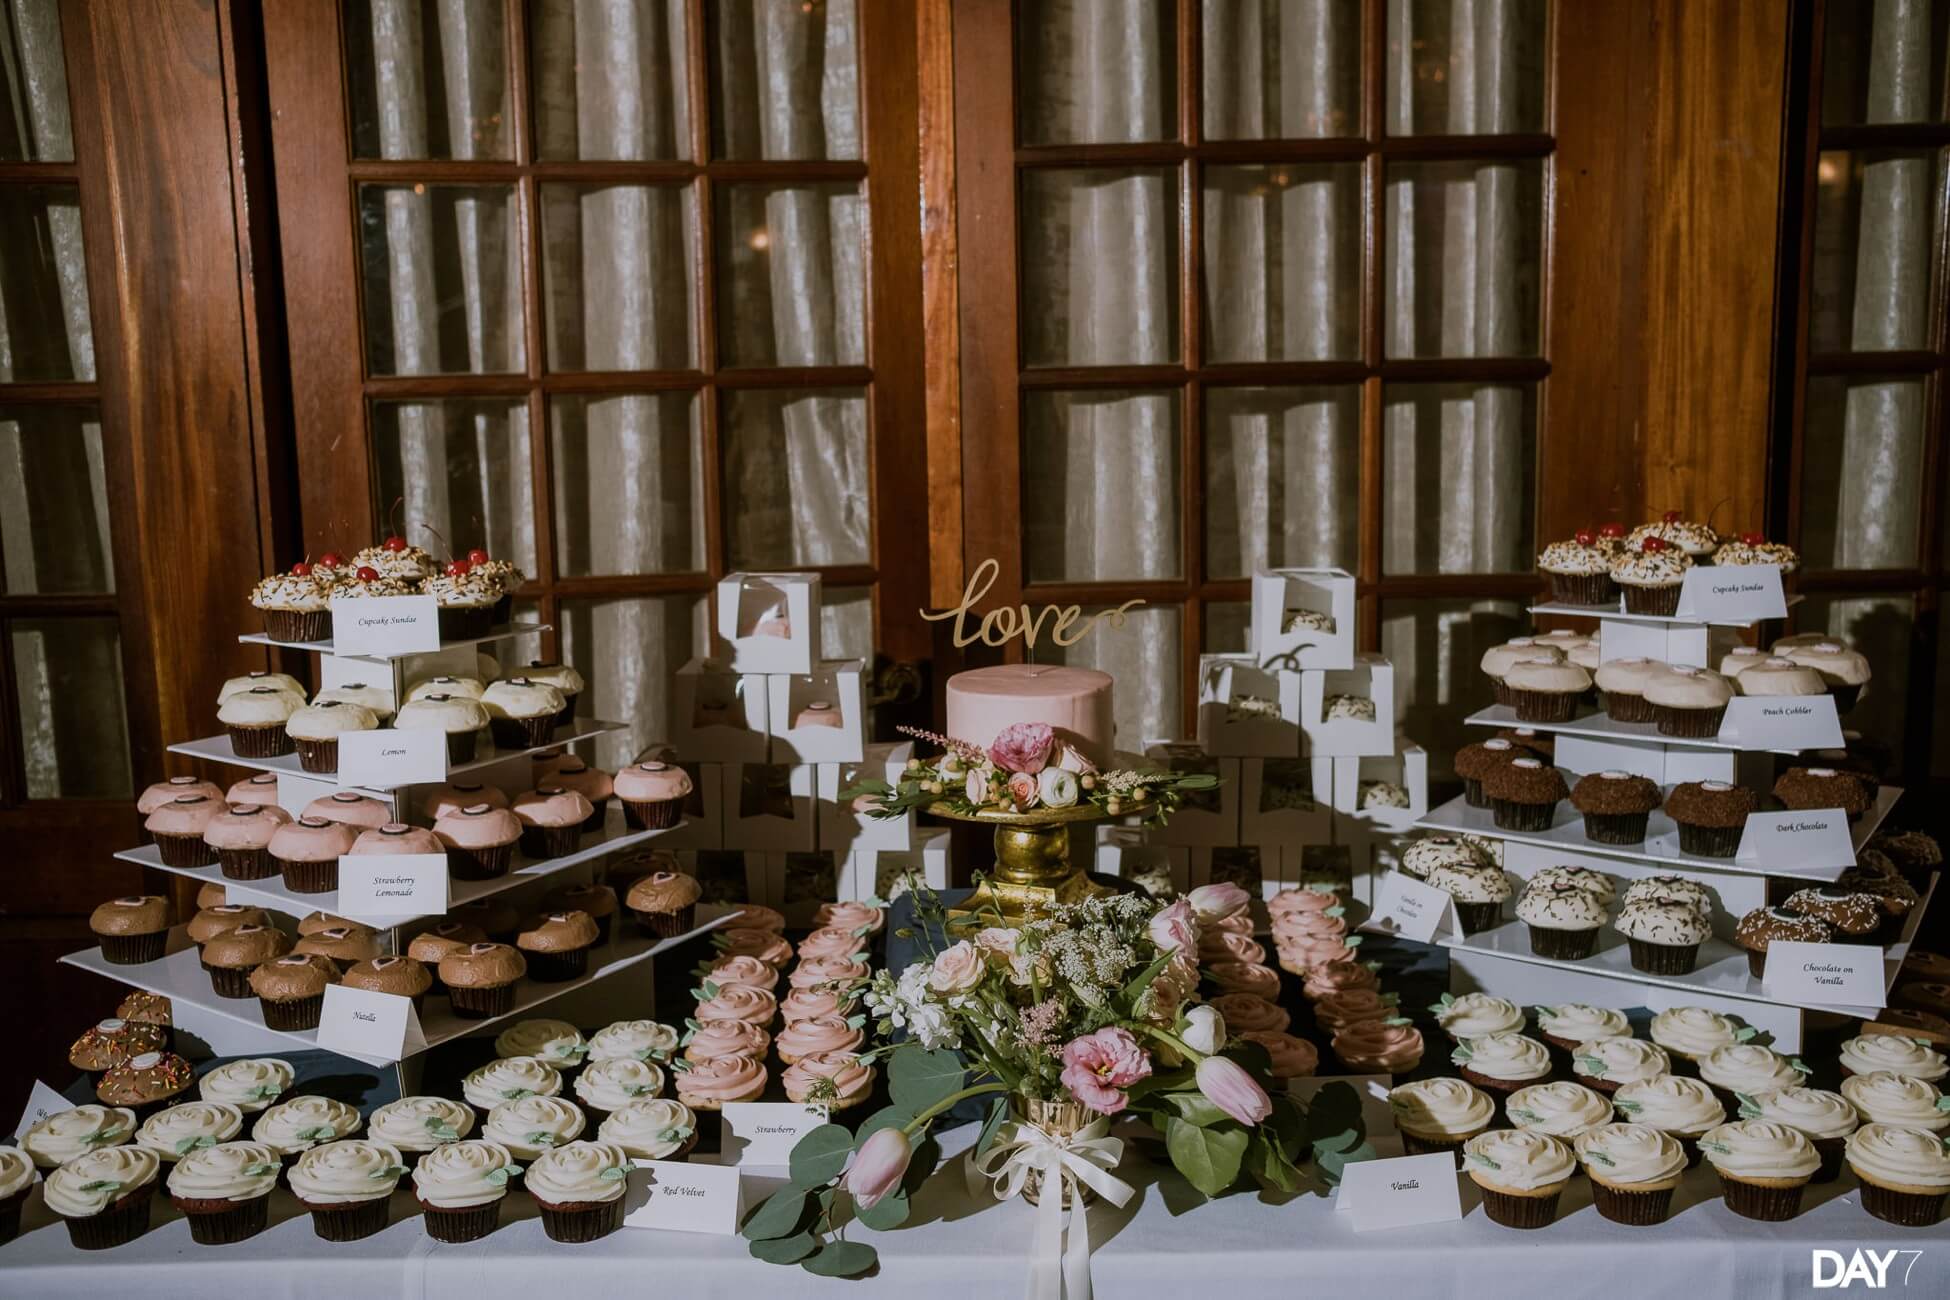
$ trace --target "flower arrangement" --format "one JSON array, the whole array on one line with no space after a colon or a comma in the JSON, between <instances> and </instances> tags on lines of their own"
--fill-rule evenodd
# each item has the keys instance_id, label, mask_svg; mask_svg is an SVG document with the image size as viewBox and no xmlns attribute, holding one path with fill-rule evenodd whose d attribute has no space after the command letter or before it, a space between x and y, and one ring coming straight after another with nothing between
<instances>
[{"instance_id":1,"label":"flower arrangement","mask_svg":"<svg viewBox=\"0 0 1950 1300\"><path fill-rule=\"evenodd\" d=\"M1081 1204L1088 1188L1121 1203L1133 1190L1113 1176L1123 1142L1109 1136L1112 1117L1139 1116L1161 1137L1172 1165L1209 1198L1247 1182L1286 1192L1298 1191L1309 1145L1340 1160L1363 1158L1358 1098L1347 1085L1327 1084L1310 1111L1272 1083L1264 1048L1231 1035L1218 1010L1197 1000L1199 931L1245 909L1249 895L1234 885L1205 886L1168 905L1130 893L1042 907L1013 930L950 918L931 889L916 890L914 936L928 958L875 976L865 992L875 1043L862 1057L886 1062L892 1105L862 1120L856 1135L829 1123L802 1138L792 1157L790 1184L757 1208L742 1228L754 1257L847 1277L873 1266L873 1247L833 1235L840 1195L850 1197L855 1217L875 1230L896 1227L907 1218L909 1199L935 1168L940 1152L928 1130L936 1119L967 1098L992 1096L972 1158L1002 1198L1046 1181L1040 1203L1049 1215L1068 1197ZM1066 1132L1031 1121L1040 1102L1080 1107L1088 1121Z\"/></svg>"},{"instance_id":2,"label":"flower arrangement","mask_svg":"<svg viewBox=\"0 0 1950 1300\"><path fill-rule=\"evenodd\" d=\"M906 734L941 745L944 752L931 763L911 758L897 783L865 778L840 794L841 799L866 802L863 810L876 817L890 817L940 804L961 815L989 812L1025 813L1039 809L1062 810L1084 804L1116 817L1134 813L1164 823L1186 793L1215 789L1219 779L1210 773L1178 773L1125 769L1100 772L1080 750L1059 740L1050 726L1042 723L1017 723L1003 730L987 748L915 728L899 728Z\"/></svg>"}]
</instances>

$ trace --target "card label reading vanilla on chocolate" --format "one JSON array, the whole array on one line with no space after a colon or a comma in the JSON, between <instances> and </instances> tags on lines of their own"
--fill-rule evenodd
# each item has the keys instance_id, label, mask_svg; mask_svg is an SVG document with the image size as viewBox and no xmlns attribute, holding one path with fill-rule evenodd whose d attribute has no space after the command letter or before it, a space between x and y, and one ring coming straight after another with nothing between
<instances>
[{"instance_id":1,"label":"card label reading vanilla on chocolate","mask_svg":"<svg viewBox=\"0 0 1950 1300\"><path fill-rule=\"evenodd\" d=\"M1785 618L1786 604L1778 565L1710 565L1691 568L1685 573L1677 613L1679 618L1711 623L1742 625L1759 620Z\"/></svg>"},{"instance_id":2,"label":"card label reading vanilla on chocolate","mask_svg":"<svg viewBox=\"0 0 1950 1300\"><path fill-rule=\"evenodd\" d=\"M437 651L440 647L437 600L432 596L365 596L338 598L331 602L334 654L394 658L402 655Z\"/></svg>"},{"instance_id":3,"label":"card label reading vanilla on chocolate","mask_svg":"<svg viewBox=\"0 0 1950 1300\"><path fill-rule=\"evenodd\" d=\"M625 1227L735 1235L742 1217L742 1179L737 1166L701 1162L638 1161L628 1175L624 1221Z\"/></svg>"},{"instance_id":4,"label":"card label reading vanilla on chocolate","mask_svg":"<svg viewBox=\"0 0 1950 1300\"><path fill-rule=\"evenodd\" d=\"M1399 871L1388 871L1377 886L1370 916L1358 929L1402 937L1423 943L1432 943L1439 930L1457 934L1461 929L1451 895Z\"/></svg>"},{"instance_id":5,"label":"card label reading vanilla on chocolate","mask_svg":"<svg viewBox=\"0 0 1950 1300\"><path fill-rule=\"evenodd\" d=\"M1825 694L1814 696L1737 696L1729 701L1717 738L1723 743L1751 750L1771 749L1788 751L1839 748L1844 744L1834 697Z\"/></svg>"},{"instance_id":6,"label":"card label reading vanilla on chocolate","mask_svg":"<svg viewBox=\"0 0 1950 1300\"><path fill-rule=\"evenodd\" d=\"M1886 974L1883 948L1872 945L1828 944L1777 940L1769 943L1762 982L1770 996L1794 1004L1880 1008L1886 1006Z\"/></svg>"},{"instance_id":7,"label":"card label reading vanilla on chocolate","mask_svg":"<svg viewBox=\"0 0 1950 1300\"><path fill-rule=\"evenodd\" d=\"M1350 1211L1356 1232L1460 1220L1462 1213L1456 1155L1452 1152L1355 1162L1344 1167L1337 1200Z\"/></svg>"},{"instance_id":8,"label":"card label reading vanilla on chocolate","mask_svg":"<svg viewBox=\"0 0 1950 1300\"><path fill-rule=\"evenodd\" d=\"M820 1109L789 1102L727 1102L722 1107L722 1159L724 1163L747 1166L789 1166L792 1149L806 1134L829 1121Z\"/></svg>"}]
</instances>

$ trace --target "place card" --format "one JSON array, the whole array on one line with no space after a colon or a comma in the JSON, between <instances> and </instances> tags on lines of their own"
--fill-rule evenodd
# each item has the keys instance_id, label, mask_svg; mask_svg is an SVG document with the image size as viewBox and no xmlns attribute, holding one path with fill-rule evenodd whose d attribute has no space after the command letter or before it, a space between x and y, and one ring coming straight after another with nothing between
<instances>
[{"instance_id":1,"label":"place card","mask_svg":"<svg viewBox=\"0 0 1950 1300\"><path fill-rule=\"evenodd\" d=\"M1684 576L1677 612L1677 617L1719 624L1749 624L1760 620L1785 618L1787 609L1778 565L1711 565L1689 568Z\"/></svg>"},{"instance_id":2,"label":"place card","mask_svg":"<svg viewBox=\"0 0 1950 1300\"><path fill-rule=\"evenodd\" d=\"M440 650L437 600L432 596L335 597L331 603L334 655L362 655L385 659Z\"/></svg>"},{"instance_id":3,"label":"place card","mask_svg":"<svg viewBox=\"0 0 1950 1300\"><path fill-rule=\"evenodd\" d=\"M52 1115L72 1109L75 1105L63 1095L37 1078L33 1084L28 1101L20 1121L13 1131L16 1139L34 1125Z\"/></svg>"},{"instance_id":4,"label":"place card","mask_svg":"<svg viewBox=\"0 0 1950 1300\"><path fill-rule=\"evenodd\" d=\"M736 1166L686 1162L639 1161L629 1175L624 1225L628 1227L732 1235L737 1232L742 1218L741 1175Z\"/></svg>"},{"instance_id":5,"label":"place card","mask_svg":"<svg viewBox=\"0 0 1950 1300\"><path fill-rule=\"evenodd\" d=\"M784 1166L789 1164L792 1150L804 1135L828 1122L827 1116L818 1108L787 1102L726 1102L722 1108L723 1129L721 1158L726 1164L741 1165Z\"/></svg>"},{"instance_id":6,"label":"place card","mask_svg":"<svg viewBox=\"0 0 1950 1300\"><path fill-rule=\"evenodd\" d=\"M449 865L445 853L423 854L353 854L340 856L337 913L352 918L372 918L437 916L449 910Z\"/></svg>"},{"instance_id":7,"label":"place card","mask_svg":"<svg viewBox=\"0 0 1950 1300\"><path fill-rule=\"evenodd\" d=\"M1723 743L1737 745L1744 749L1806 750L1842 748L1844 741L1833 696L1825 694L1813 696L1737 696L1730 700L1717 738Z\"/></svg>"},{"instance_id":8,"label":"place card","mask_svg":"<svg viewBox=\"0 0 1950 1300\"><path fill-rule=\"evenodd\" d=\"M342 787L387 789L414 784L441 784L448 779L448 750L446 733L432 728L384 729L353 731L340 734L337 782Z\"/></svg>"},{"instance_id":9,"label":"place card","mask_svg":"<svg viewBox=\"0 0 1950 1300\"><path fill-rule=\"evenodd\" d=\"M1352 1213L1354 1230L1361 1231L1461 1220L1462 1212L1456 1157L1453 1152L1362 1161L1345 1166L1337 1199Z\"/></svg>"},{"instance_id":10,"label":"place card","mask_svg":"<svg viewBox=\"0 0 1950 1300\"><path fill-rule=\"evenodd\" d=\"M1857 863L1847 815L1841 809L1764 811L1749 815L1735 859L1784 869L1782 874L1792 874L1789 868L1849 867Z\"/></svg>"},{"instance_id":11,"label":"place card","mask_svg":"<svg viewBox=\"0 0 1950 1300\"><path fill-rule=\"evenodd\" d=\"M1406 938L1420 943L1431 943L1440 930L1460 935L1461 927L1451 895L1399 871L1386 871L1376 888L1370 916L1357 928Z\"/></svg>"},{"instance_id":12,"label":"place card","mask_svg":"<svg viewBox=\"0 0 1950 1300\"><path fill-rule=\"evenodd\" d=\"M1830 944L1775 940L1768 945L1762 982L1770 996L1789 1002L1879 1008L1886 1006L1886 974L1883 948L1874 945Z\"/></svg>"},{"instance_id":13,"label":"place card","mask_svg":"<svg viewBox=\"0 0 1950 1300\"><path fill-rule=\"evenodd\" d=\"M326 986L317 1035L318 1047L365 1060L399 1061L427 1047L411 998L334 984Z\"/></svg>"}]
</instances>

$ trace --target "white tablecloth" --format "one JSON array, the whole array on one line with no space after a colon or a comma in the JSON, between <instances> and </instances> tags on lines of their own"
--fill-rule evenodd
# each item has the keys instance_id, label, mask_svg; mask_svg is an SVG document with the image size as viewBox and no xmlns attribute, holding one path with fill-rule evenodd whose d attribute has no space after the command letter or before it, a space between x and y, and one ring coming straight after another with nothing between
<instances>
[{"instance_id":1,"label":"white tablecloth","mask_svg":"<svg viewBox=\"0 0 1950 1300\"><path fill-rule=\"evenodd\" d=\"M1783 1224L1754 1223L1725 1210L1708 1169L1690 1173L1666 1225L1626 1228L1599 1218L1581 1178L1567 1189L1557 1221L1540 1231L1511 1231L1486 1220L1466 1179L1463 1221L1358 1234L1321 1194L1277 1200L1246 1193L1203 1205L1175 1175L1128 1156L1119 1173L1141 1189L1128 1207L1090 1210L1096 1296L1235 1300L1257 1297L1538 1297L1542 1300L1808 1296L1837 1294L1811 1287L1811 1250L1907 1249L1891 1269L1889 1290L1923 1298L1950 1295L1950 1225L1900 1230L1865 1214L1849 1175L1831 1186L1809 1188L1800 1217ZM288 1194L277 1192L268 1231L239 1246L199 1247L163 1197L152 1230L126 1247L92 1254L71 1249L65 1229L33 1198L20 1239L0 1248L0 1296L52 1300L111 1296L342 1300L399 1296L434 1300L544 1300L639 1296L668 1300L802 1296L925 1296L927 1300L994 1300L1023 1293L1034 1210L1021 1201L981 1204L966 1193L958 1161L928 1181L908 1225L893 1232L847 1231L880 1249L879 1273L861 1281L830 1280L752 1260L743 1239L627 1229L585 1246L549 1242L524 1193L510 1193L500 1230L478 1244L444 1247L426 1237L409 1193L396 1196L393 1222L383 1233L350 1245L321 1242ZM952 1152L973 1138L966 1126L943 1137Z\"/></svg>"}]
</instances>

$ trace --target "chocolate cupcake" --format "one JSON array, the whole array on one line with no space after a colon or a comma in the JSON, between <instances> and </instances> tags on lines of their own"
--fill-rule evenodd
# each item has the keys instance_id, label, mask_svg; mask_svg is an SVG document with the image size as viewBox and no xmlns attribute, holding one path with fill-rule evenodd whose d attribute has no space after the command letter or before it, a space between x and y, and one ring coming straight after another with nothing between
<instances>
[{"instance_id":1,"label":"chocolate cupcake","mask_svg":"<svg viewBox=\"0 0 1950 1300\"><path fill-rule=\"evenodd\" d=\"M360 960L344 971L341 980L343 986L412 999L418 1009L431 987L432 977L425 965L410 957L383 955Z\"/></svg>"},{"instance_id":2,"label":"chocolate cupcake","mask_svg":"<svg viewBox=\"0 0 1950 1300\"><path fill-rule=\"evenodd\" d=\"M287 953L291 948L291 940L282 932L265 922L240 925L214 937L201 948L201 962L218 996L233 999L248 998L252 993L250 976L258 967Z\"/></svg>"},{"instance_id":3,"label":"chocolate cupcake","mask_svg":"<svg viewBox=\"0 0 1950 1300\"><path fill-rule=\"evenodd\" d=\"M1504 689L1519 720L1527 722L1560 723L1571 721L1577 714L1579 706L1593 685L1590 673L1584 668L1570 662L1539 657L1513 663L1503 678Z\"/></svg>"},{"instance_id":4,"label":"chocolate cupcake","mask_svg":"<svg viewBox=\"0 0 1950 1300\"><path fill-rule=\"evenodd\" d=\"M103 1020L86 1030L70 1048L69 1059L71 1066L98 1081L110 1069L123 1064L134 1056L149 1052L159 1052L168 1050L170 1035L168 1029L158 1025L111 1018Z\"/></svg>"},{"instance_id":5,"label":"chocolate cupcake","mask_svg":"<svg viewBox=\"0 0 1950 1300\"><path fill-rule=\"evenodd\" d=\"M267 847L269 854L279 865L286 888L295 893L320 893L337 889L339 858L350 851L356 837L355 831L347 825L317 817L307 816L276 828Z\"/></svg>"},{"instance_id":6,"label":"chocolate cupcake","mask_svg":"<svg viewBox=\"0 0 1950 1300\"><path fill-rule=\"evenodd\" d=\"M1538 557L1537 567L1549 579L1552 601L1584 606L1614 605L1618 598L1618 591L1609 574L1613 556L1610 547L1601 543L1595 531L1579 530L1570 541L1555 542L1547 545Z\"/></svg>"},{"instance_id":7,"label":"chocolate cupcake","mask_svg":"<svg viewBox=\"0 0 1950 1300\"><path fill-rule=\"evenodd\" d=\"M227 879L247 881L271 878L280 872L269 852L270 841L277 828L291 821L291 816L275 804L232 803L227 805L206 824L203 837Z\"/></svg>"},{"instance_id":8,"label":"chocolate cupcake","mask_svg":"<svg viewBox=\"0 0 1950 1300\"><path fill-rule=\"evenodd\" d=\"M1827 943L1833 941L1833 931L1826 922L1783 907L1761 907L1749 912L1737 923L1732 943L1748 952L1750 975L1757 980L1763 979L1768 946L1775 940L1814 943Z\"/></svg>"},{"instance_id":9,"label":"chocolate cupcake","mask_svg":"<svg viewBox=\"0 0 1950 1300\"><path fill-rule=\"evenodd\" d=\"M598 941L599 932L593 919L585 912L571 910L551 913L539 918L534 928L519 933L516 945L526 961L530 978L543 983L563 982L581 977L586 971L590 951Z\"/></svg>"},{"instance_id":10,"label":"chocolate cupcake","mask_svg":"<svg viewBox=\"0 0 1950 1300\"><path fill-rule=\"evenodd\" d=\"M674 872L657 872L640 879L631 887L626 904L635 915L641 932L651 938L674 938L692 928L696 904L701 895L701 887L692 876Z\"/></svg>"},{"instance_id":11,"label":"chocolate cupcake","mask_svg":"<svg viewBox=\"0 0 1950 1300\"><path fill-rule=\"evenodd\" d=\"M1495 1106L1495 1121L1507 1123L1508 1097L1524 1088L1548 1080L1553 1068L1548 1050L1542 1043L1525 1035L1513 1032L1499 1032L1461 1040L1452 1051L1451 1059L1464 1079L1489 1097Z\"/></svg>"},{"instance_id":12,"label":"chocolate cupcake","mask_svg":"<svg viewBox=\"0 0 1950 1300\"><path fill-rule=\"evenodd\" d=\"M1927 880L1931 874L1943 866L1942 848L1933 837L1921 831L1896 831L1884 830L1871 837L1866 847L1882 853L1893 863L1904 879L1915 885Z\"/></svg>"},{"instance_id":13,"label":"chocolate cupcake","mask_svg":"<svg viewBox=\"0 0 1950 1300\"><path fill-rule=\"evenodd\" d=\"M562 694L552 686L522 676L491 683L481 696L481 703L487 712L493 740L498 749L527 750L547 744L565 703Z\"/></svg>"},{"instance_id":14,"label":"chocolate cupcake","mask_svg":"<svg viewBox=\"0 0 1950 1300\"><path fill-rule=\"evenodd\" d=\"M218 719L225 727L234 755L244 758L268 758L292 753L295 744L285 728L289 718L307 704L303 696L267 684L230 695L219 704Z\"/></svg>"},{"instance_id":15,"label":"chocolate cupcake","mask_svg":"<svg viewBox=\"0 0 1950 1300\"><path fill-rule=\"evenodd\" d=\"M450 1005L455 1015L464 1019L486 1019L505 1015L513 1010L516 986L527 971L527 964L521 952L505 944L477 943L450 953L440 960L439 977L447 987Z\"/></svg>"},{"instance_id":16,"label":"chocolate cupcake","mask_svg":"<svg viewBox=\"0 0 1950 1300\"><path fill-rule=\"evenodd\" d=\"M187 937L200 948L219 936L247 925L269 926L273 924L269 914L264 909L237 904L226 903L200 909L186 927Z\"/></svg>"},{"instance_id":17,"label":"chocolate cupcake","mask_svg":"<svg viewBox=\"0 0 1950 1300\"><path fill-rule=\"evenodd\" d=\"M1647 682L1644 695L1660 734L1684 738L1711 739L1718 735L1733 689L1719 674L1695 667L1675 666Z\"/></svg>"},{"instance_id":18,"label":"chocolate cupcake","mask_svg":"<svg viewBox=\"0 0 1950 1300\"><path fill-rule=\"evenodd\" d=\"M664 829L677 825L682 817L685 803L694 790L692 779L684 769L676 765L657 761L644 761L619 769L613 779L613 794L624 806L626 821L633 829Z\"/></svg>"},{"instance_id":19,"label":"chocolate cupcake","mask_svg":"<svg viewBox=\"0 0 1950 1300\"><path fill-rule=\"evenodd\" d=\"M523 837L523 824L510 810L482 802L444 815L433 825L433 832L447 852L450 871L455 879L473 881L494 879L506 874L511 866L515 844Z\"/></svg>"},{"instance_id":20,"label":"chocolate cupcake","mask_svg":"<svg viewBox=\"0 0 1950 1300\"><path fill-rule=\"evenodd\" d=\"M1859 652L1832 639L1791 647L1782 656L1819 673L1839 712L1847 712L1855 706L1871 673L1867 659Z\"/></svg>"},{"instance_id":21,"label":"chocolate cupcake","mask_svg":"<svg viewBox=\"0 0 1950 1300\"><path fill-rule=\"evenodd\" d=\"M1736 855L1748 816L1757 809L1758 800L1752 790L1719 780L1680 783L1666 796L1665 811L1677 824L1681 852L1696 857L1731 858Z\"/></svg>"},{"instance_id":22,"label":"chocolate cupcake","mask_svg":"<svg viewBox=\"0 0 1950 1300\"><path fill-rule=\"evenodd\" d=\"M1607 920L1605 908L1596 896L1573 885L1559 884L1538 885L1533 883L1518 900L1516 914L1528 926L1532 951L1541 957L1570 960L1585 959L1594 951L1599 930Z\"/></svg>"},{"instance_id":23,"label":"chocolate cupcake","mask_svg":"<svg viewBox=\"0 0 1950 1300\"><path fill-rule=\"evenodd\" d=\"M1488 771L1529 753L1506 739L1493 738L1489 740L1468 745L1456 752L1453 763L1456 774L1464 780L1465 801L1470 807L1489 808L1491 803L1483 791L1482 777Z\"/></svg>"},{"instance_id":24,"label":"chocolate cupcake","mask_svg":"<svg viewBox=\"0 0 1950 1300\"><path fill-rule=\"evenodd\" d=\"M168 901L159 896L124 896L99 905L90 916L90 926L105 961L119 965L132 965L160 960L166 953L170 913Z\"/></svg>"},{"instance_id":25,"label":"chocolate cupcake","mask_svg":"<svg viewBox=\"0 0 1950 1300\"><path fill-rule=\"evenodd\" d=\"M1783 902L1785 909L1821 920L1830 926L1838 942L1872 942L1883 921L1883 914L1877 898L1871 894L1837 886L1800 888Z\"/></svg>"},{"instance_id":26,"label":"chocolate cupcake","mask_svg":"<svg viewBox=\"0 0 1950 1300\"><path fill-rule=\"evenodd\" d=\"M296 710L286 722L285 729L294 741L303 771L332 776L338 769L339 738L343 733L378 729L378 717L364 706L341 701L328 701Z\"/></svg>"},{"instance_id":27,"label":"chocolate cupcake","mask_svg":"<svg viewBox=\"0 0 1950 1300\"><path fill-rule=\"evenodd\" d=\"M438 964L447 954L475 943L488 941L486 933L477 926L464 922L445 920L413 937L408 946L406 956L421 965L431 981L426 992L439 993L445 990L437 975Z\"/></svg>"},{"instance_id":28,"label":"chocolate cupcake","mask_svg":"<svg viewBox=\"0 0 1950 1300\"><path fill-rule=\"evenodd\" d=\"M300 954L321 956L331 960L341 975L355 965L378 956L380 949L377 933L368 927L354 923L326 928L301 937L293 947L293 951Z\"/></svg>"},{"instance_id":29,"label":"chocolate cupcake","mask_svg":"<svg viewBox=\"0 0 1950 1300\"><path fill-rule=\"evenodd\" d=\"M1670 546L1659 536L1647 536L1635 549L1621 553L1613 562L1609 575L1622 590L1626 613L1648 616L1671 616L1676 614L1685 574L1695 563L1685 551Z\"/></svg>"},{"instance_id":30,"label":"chocolate cupcake","mask_svg":"<svg viewBox=\"0 0 1950 1300\"><path fill-rule=\"evenodd\" d=\"M129 1110L141 1121L184 1098L194 1084L194 1069L186 1059L174 1053L153 1051L139 1054L105 1072L96 1087L96 1096L105 1105Z\"/></svg>"},{"instance_id":31,"label":"chocolate cupcake","mask_svg":"<svg viewBox=\"0 0 1950 1300\"><path fill-rule=\"evenodd\" d=\"M1547 763L1554 763L1555 749L1555 736L1549 732L1542 732L1530 727L1499 728L1495 734L1496 738L1508 741L1512 744Z\"/></svg>"},{"instance_id":32,"label":"chocolate cupcake","mask_svg":"<svg viewBox=\"0 0 1950 1300\"><path fill-rule=\"evenodd\" d=\"M606 944L612 939L613 924L618 907L616 891L605 885L592 883L571 885L554 890L545 896L544 905L550 911L580 911L589 915L598 928L598 944Z\"/></svg>"},{"instance_id":33,"label":"chocolate cupcake","mask_svg":"<svg viewBox=\"0 0 1950 1300\"><path fill-rule=\"evenodd\" d=\"M1853 774L1826 767L1792 767L1776 781L1773 792L1786 808L1793 810L1841 809L1851 822L1858 820L1874 802L1861 778Z\"/></svg>"},{"instance_id":34,"label":"chocolate cupcake","mask_svg":"<svg viewBox=\"0 0 1950 1300\"><path fill-rule=\"evenodd\" d=\"M66 1224L72 1246L83 1251L107 1249L126 1244L148 1230L161 1164L154 1152L131 1145L121 1145L88 1151L49 1174L42 1189L46 1208Z\"/></svg>"},{"instance_id":35,"label":"chocolate cupcake","mask_svg":"<svg viewBox=\"0 0 1950 1300\"><path fill-rule=\"evenodd\" d=\"M258 997L266 1027L282 1032L294 1032L316 1028L321 1014L325 987L339 980L338 967L327 957L293 953L259 965L249 976L250 988Z\"/></svg>"},{"instance_id":36,"label":"chocolate cupcake","mask_svg":"<svg viewBox=\"0 0 1950 1300\"><path fill-rule=\"evenodd\" d=\"M268 1207L283 1164L277 1152L266 1144L237 1141L228 1141L187 1151L169 1172L166 1185L172 1202L188 1221L193 1241L201 1245L227 1245L250 1239L269 1225Z\"/></svg>"},{"instance_id":37,"label":"chocolate cupcake","mask_svg":"<svg viewBox=\"0 0 1950 1300\"><path fill-rule=\"evenodd\" d=\"M1835 883L1839 887L1873 895L1883 915L1883 923L1874 934L1874 941L1886 945L1899 940L1911 913L1921 902L1921 894L1898 873L1887 857L1878 851L1866 848L1859 853L1857 865L1844 871Z\"/></svg>"},{"instance_id":38,"label":"chocolate cupcake","mask_svg":"<svg viewBox=\"0 0 1950 1300\"><path fill-rule=\"evenodd\" d=\"M1564 778L1557 770L1535 759L1518 758L1486 773L1484 777L1484 790L1491 802L1495 825L1501 829L1520 832L1539 833L1550 829L1558 801L1567 795Z\"/></svg>"},{"instance_id":39,"label":"chocolate cupcake","mask_svg":"<svg viewBox=\"0 0 1950 1300\"><path fill-rule=\"evenodd\" d=\"M1570 793L1571 804L1583 815L1585 836L1596 844L1633 845L1644 842L1650 812L1661 804L1662 796L1659 787L1648 778L1615 769L1582 776Z\"/></svg>"},{"instance_id":40,"label":"chocolate cupcake","mask_svg":"<svg viewBox=\"0 0 1950 1300\"><path fill-rule=\"evenodd\" d=\"M329 1243L355 1241L381 1231L388 1223L390 1198L406 1168L401 1153L389 1144L366 1139L342 1139L318 1144L303 1152L289 1173L289 1187L300 1205L311 1214L314 1233Z\"/></svg>"}]
</instances>

